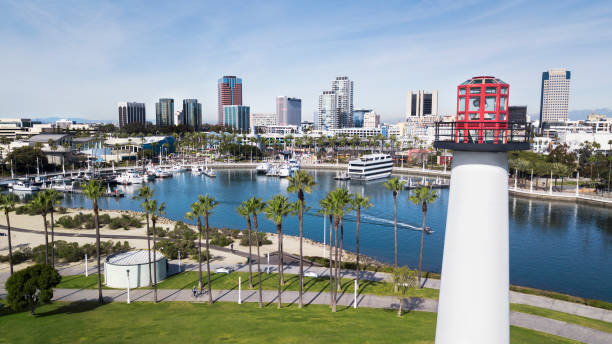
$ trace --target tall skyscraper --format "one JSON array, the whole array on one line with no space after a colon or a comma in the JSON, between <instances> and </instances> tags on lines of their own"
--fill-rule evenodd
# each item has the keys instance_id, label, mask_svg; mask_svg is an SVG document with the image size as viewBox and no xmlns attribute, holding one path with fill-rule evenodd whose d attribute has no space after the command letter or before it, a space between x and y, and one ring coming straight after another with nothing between
<instances>
[{"instance_id":1,"label":"tall skyscraper","mask_svg":"<svg viewBox=\"0 0 612 344\"><path fill-rule=\"evenodd\" d=\"M324 91L319 97L319 109L316 124L318 130L326 130L339 128L340 126L339 116L337 106L338 105L336 91Z\"/></svg>"},{"instance_id":2,"label":"tall skyscraper","mask_svg":"<svg viewBox=\"0 0 612 344\"><path fill-rule=\"evenodd\" d=\"M279 125L300 125L301 121L301 99L284 96L278 96L276 99L276 112L278 120Z\"/></svg>"},{"instance_id":3,"label":"tall skyscraper","mask_svg":"<svg viewBox=\"0 0 612 344\"><path fill-rule=\"evenodd\" d=\"M200 129L202 122L202 104L197 101L197 99L183 99L183 114L185 123L183 123L192 127L197 131Z\"/></svg>"},{"instance_id":4,"label":"tall skyscraper","mask_svg":"<svg viewBox=\"0 0 612 344\"><path fill-rule=\"evenodd\" d=\"M146 122L146 112L145 103L131 102L118 102L119 127L122 128L128 124L136 123L145 124Z\"/></svg>"},{"instance_id":5,"label":"tall skyscraper","mask_svg":"<svg viewBox=\"0 0 612 344\"><path fill-rule=\"evenodd\" d=\"M156 103L156 126L169 126L174 125L174 99L160 98L158 103Z\"/></svg>"},{"instance_id":6,"label":"tall skyscraper","mask_svg":"<svg viewBox=\"0 0 612 344\"><path fill-rule=\"evenodd\" d=\"M242 105L242 79L235 76L224 76L218 80L218 124L223 125L223 107L226 105Z\"/></svg>"},{"instance_id":7,"label":"tall skyscraper","mask_svg":"<svg viewBox=\"0 0 612 344\"><path fill-rule=\"evenodd\" d=\"M406 98L406 120L422 119L423 116L437 116L438 112L438 91L429 92L422 90L415 91L417 92L408 91Z\"/></svg>"},{"instance_id":8,"label":"tall skyscraper","mask_svg":"<svg viewBox=\"0 0 612 344\"><path fill-rule=\"evenodd\" d=\"M544 123L562 123L568 121L568 110L570 86L570 80L571 72L564 69L552 69L542 73L541 97L540 118L540 126Z\"/></svg>"},{"instance_id":9,"label":"tall skyscraper","mask_svg":"<svg viewBox=\"0 0 612 344\"><path fill-rule=\"evenodd\" d=\"M332 91L336 91L337 101L337 110L339 113L339 123L340 127L353 127L353 82L346 75L341 77L337 77L332 83Z\"/></svg>"},{"instance_id":10,"label":"tall skyscraper","mask_svg":"<svg viewBox=\"0 0 612 344\"><path fill-rule=\"evenodd\" d=\"M227 105L222 108L224 113L223 124L226 129L232 128L236 130L248 131L250 124L250 106L234 105Z\"/></svg>"}]
</instances>

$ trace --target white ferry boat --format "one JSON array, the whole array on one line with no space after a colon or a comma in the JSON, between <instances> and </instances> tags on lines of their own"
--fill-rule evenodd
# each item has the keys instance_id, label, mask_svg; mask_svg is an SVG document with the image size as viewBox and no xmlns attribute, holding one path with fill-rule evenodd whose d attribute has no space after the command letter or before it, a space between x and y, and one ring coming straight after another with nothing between
<instances>
[{"instance_id":1,"label":"white ferry boat","mask_svg":"<svg viewBox=\"0 0 612 344\"><path fill-rule=\"evenodd\" d=\"M351 179L356 180L372 180L390 177L393 166L393 164L391 156L387 154L371 154L369 155L365 155L355 160L349 161L348 174Z\"/></svg>"},{"instance_id":2,"label":"white ferry boat","mask_svg":"<svg viewBox=\"0 0 612 344\"><path fill-rule=\"evenodd\" d=\"M265 163L259 163L261 164L257 165L256 170L257 174L266 174L270 168L270 164L263 162Z\"/></svg>"}]
</instances>

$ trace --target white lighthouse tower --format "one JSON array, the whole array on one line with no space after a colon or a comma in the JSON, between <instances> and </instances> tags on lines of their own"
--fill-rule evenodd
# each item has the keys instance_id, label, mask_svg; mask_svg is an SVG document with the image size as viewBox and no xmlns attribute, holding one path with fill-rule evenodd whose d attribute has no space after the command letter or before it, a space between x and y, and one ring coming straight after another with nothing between
<instances>
[{"instance_id":1,"label":"white lighthouse tower","mask_svg":"<svg viewBox=\"0 0 612 344\"><path fill-rule=\"evenodd\" d=\"M437 123L434 147L454 150L453 156L439 299L436 333L436 344L500 344L509 343L509 261L508 166L507 151L529 149L530 127L524 122L513 122L508 119L508 106L509 84L490 76L479 76L471 79L458 86L457 117L455 122Z\"/></svg>"}]
</instances>

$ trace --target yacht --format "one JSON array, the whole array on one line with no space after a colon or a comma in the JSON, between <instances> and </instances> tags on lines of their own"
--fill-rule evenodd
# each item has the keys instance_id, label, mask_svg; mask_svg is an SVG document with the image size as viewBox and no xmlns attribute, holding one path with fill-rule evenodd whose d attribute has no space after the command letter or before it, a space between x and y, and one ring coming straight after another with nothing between
<instances>
[{"instance_id":1,"label":"yacht","mask_svg":"<svg viewBox=\"0 0 612 344\"><path fill-rule=\"evenodd\" d=\"M340 171L339 173L338 171L334 177L335 180L345 181L346 180L350 180L350 178L348 172L344 171Z\"/></svg>"},{"instance_id":2,"label":"yacht","mask_svg":"<svg viewBox=\"0 0 612 344\"><path fill-rule=\"evenodd\" d=\"M51 186L51 188L58 191L69 192L73 191L73 185L71 184L67 184L64 182L60 183L56 183Z\"/></svg>"},{"instance_id":3,"label":"yacht","mask_svg":"<svg viewBox=\"0 0 612 344\"><path fill-rule=\"evenodd\" d=\"M266 176L271 176L273 177L278 176L279 171L278 170L275 166L270 166L270 167L266 173Z\"/></svg>"},{"instance_id":4,"label":"yacht","mask_svg":"<svg viewBox=\"0 0 612 344\"><path fill-rule=\"evenodd\" d=\"M390 177L393 166L393 164L391 156L387 154L370 154L362 156L358 159L349 162L348 173L350 179L359 180L366 180L366 181Z\"/></svg>"},{"instance_id":5,"label":"yacht","mask_svg":"<svg viewBox=\"0 0 612 344\"><path fill-rule=\"evenodd\" d=\"M174 165L171 170L174 173L184 172L185 171L185 167L182 165Z\"/></svg>"},{"instance_id":6,"label":"yacht","mask_svg":"<svg viewBox=\"0 0 612 344\"><path fill-rule=\"evenodd\" d=\"M171 173L165 169L157 168L155 171L155 177L158 178L164 178L171 177Z\"/></svg>"},{"instance_id":7,"label":"yacht","mask_svg":"<svg viewBox=\"0 0 612 344\"><path fill-rule=\"evenodd\" d=\"M39 191L40 189L38 186L32 185L26 182L21 181L17 181L16 183L12 185L13 192L14 191Z\"/></svg>"},{"instance_id":8,"label":"yacht","mask_svg":"<svg viewBox=\"0 0 612 344\"><path fill-rule=\"evenodd\" d=\"M297 160L293 159L289 160L289 165L291 172L295 172L299 170L300 168L300 164Z\"/></svg>"},{"instance_id":9,"label":"yacht","mask_svg":"<svg viewBox=\"0 0 612 344\"><path fill-rule=\"evenodd\" d=\"M200 176L202 174L203 170L201 166L194 165L193 167L192 165L191 171L192 175Z\"/></svg>"},{"instance_id":10,"label":"yacht","mask_svg":"<svg viewBox=\"0 0 612 344\"><path fill-rule=\"evenodd\" d=\"M270 168L270 164L264 162L262 163L261 163L256 166L256 170L257 174L266 174Z\"/></svg>"},{"instance_id":11,"label":"yacht","mask_svg":"<svg viewBox=\"0 0 612 344\"><path fill-rule=\"evenodd\" d=\"M282 165L278 170L278 177L282 178L289 177L291 174L291 167L288 165Z\"/></svg>"},{"instance_id":12,"label":"yacht","mask_svg":"<svg viewBox=\"0 0 612 344\"><path fill-rule=\"evenodd\" d=\"M216 175L215 171L210 168L207 167L203 172L206 176L211 177L216 177Z\"/></svg>"},{"instance_id":13,"label":"yacht","mask_svg":"<svg viewBox=\"0 0 612 344\"><path fill-rule=\"evenodd\" d=\"M116 179L119 184L142 184L144 181L144 179L137 171L133 170L128 170L128 171L121 173Z\"/></svg>"}]
</instances>

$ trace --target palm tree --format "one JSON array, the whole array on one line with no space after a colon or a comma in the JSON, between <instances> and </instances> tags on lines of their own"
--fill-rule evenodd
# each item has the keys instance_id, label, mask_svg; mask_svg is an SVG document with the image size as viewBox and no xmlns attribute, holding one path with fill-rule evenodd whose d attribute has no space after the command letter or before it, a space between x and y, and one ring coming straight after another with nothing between
<instances>
[{"instance_id":1,"label":"palm tree","mask_svg":"<svg viewBox=\"0 0 612 344\"><path fill-rule=\"evenodd\" d=\"M356 211L356 270L357 268L356 274L357 288L359 288L360 267L359 262L359 238L360 218L362 209L367 209L373 206L370 202L368 197L365 197L359 194L354 194L352 200L351 198L351 203L352 209Z\"/></svg>"},{"instance_id":2,"label":"palm tree","mask_svg":"<svg viewBox=\"0 0 612 344\"><path fill-rule=\"evenodd\" d=\"M202 275L202 267L201 250L202 242L201 244L202 235L201 212L202 214L201 206L199 202L195 202L191 204L190 211L186 212L185 217L191 220L197 220L198 236L198 262L199 266L198 283L198 290L202 290L203 286Z\"/></svg>"},{"instance_id":3,"label":"palm tree","mask_svg":"<svg viewBox=\"0 0 612 344\"><path fill-rule=\"evenodd\" d=\"M284 217L295 214L296 210L296 204L290 202L286 196L282 195L276 195L268 202L264 210L267 219L275 223L277 228L278 242L278 251L279 255L278 262L278 308L281 308L281 289L282 267L281 265L283 252L282 251L282 221Z\"/></svg>"},{"instance_id":4,"label":"palm tree","mask_svg":"<svg viewBox=\"0 0 612 344\"><path fill-rule=\"evenodd\" d=\"M5 217L6 217L8 236L9 260L10 269L10 273L11 277L13 273L12 247L11 238L11 228L9 216L10 212L14 211L16 202L17 202L17 197L13 194L0 194L0 210L4 211Z\"/></svg>"},{"instance_id":5,"label":"palm tree","mask_svg":"<svg viewBox=\"0 0 612 344\"><path fill-rule=\"evenodd\" d=\"M288 192L297 192L299 206L299 210L298 214L299 220L300 255L299 268L299 308L302 308L303 304L302 300L303 286L303 229L304 198L304 192L311 193L312 191L312 187L316 185L314 178L311 174L303 170L298 170L295 175L288 178L289 182L287 189Z\"/></svg>"},{"instance_id":6,"label":"palm tree","mask_svg":"<svg viewBox=\"0 0 612 344\"><path fill-rule=\"evenodd\" d=\"M333 295L333 273L334 263L332 254L333 238L333 206L331 202L331 198L329 192L326 197L320 200L319 204L321 209L320 208L319 214L323 215L323 217L328 216L330 225L329 236L329 278L330 294ZM333 307L334 300L330 296L330 307L334 308Z\"/></svg>"},{"instance_id":7,"label":"palm tree","mask_svg":"<svg viewBox=\"0 0 612 344\"><path fill-rule=\"evenodd\" d=\"M255 198L254 196L249 199L243 203L244 206L253 217L253 222L255 229L255 234L257 250L257 268L258 274L259 308L263 308L262 295L261 272L260 265L260 261L261 257L260 254L260 250L258 230L258 225L257 214L262 212L266 206L266 202L262 202L260 198ZM250 261L250 250L249 252L249 263Z\"/></svg>"},{"instance_id":8,"label":"palm tree","mask_svg":"<svg viewBox=\"0 0 612 344\"><path fill-rule=\"evenodd\" d=\"M398 253L397 230L397 197L398 193L402 190L405 184L405 181L400 181L398 177L394 177L386 181L383 185L388 190L392 191L394 202L394 244L395 248L394 253L394 267L397 268L398 266Z\"/></svg>"},{"instance_id":9,"label":"palm tree","mask_svg":"<svg viewBox=\"0 0 612 344\"><path fill-rule=\"evenodd\" d=\"M422 270L423 245L424 239L424 235L426 231L426 216L428 208L428 204L435 202L437 197L437 193L433 190L426 187L422 187L422 188L414 190L413 193L409 198L411 202L417 205L421 205L423 216L420 245L419 261L418 270L419 270L418 275L419 287L422 288L421 280Z\"/></svg>"},{"instance_id":10,"label":"palm tree","mask_svg":"<svg viewBox=\"0 0 612 344\"><path fill-rule=\"evenodd\" d=\"M49 205L50 201L47 192L39 192L29 203L30 209L37 213L40 213L43 219L44 228L45 232L45 264L49 264L49 252L48 231L47 216L49 213Z\"/></svg>"},{"instance_id":11,"label":"palm tree","mask_svg":"<svg viewBox=\"0 0 612 344\"><path fill-rule=\"evenodd\" d=\"M150 235L150 231L149 220L151 211L149 208L149 202L154 196L155 192L149 186L144 186L138 190L138 195L133 197L134 200L142 200L141 206L145 212L146 217L147 239L148 259L148 263L149 281L152 281L151 252Z\"/></svg>"},{"instance_id":12,"label":"palm tree","mask_svg":"<svg viewBox=\"0 0 612 344\"><path fill-rule=\"evenodd\" d=\"M84 189L84 193L86 197L92 200L92 205L94 213L94 220L96 231L96 244L97 266L97 273L98 297L98 301L101 305L103 302L101 280L100 244L99 216L98 202L98 198L102 197L104 193L104 189L99 181L95 180L90 180L86 185Z\"/></svg>"},{"instance_id":13,"label":"palm tree","mask_svg":"<svg viewBox=\"0 0 612 344\"><path fill-rule=\"evenodd\" d=\"M247 220L248 241L249 253L248 259L249 277L249 288L251 289L253 288L252 279L252 260L251 256L252 248L251 250L252 245L251 240L251 214L250 210L247 205L247 201L243 201L240 206L236 208L236 212Z\"/></svg>"},{"instance_id":14,"label":"palm tree","mask_svg":"<svg viewBox=\"0 0 612 344\"><path fill-rule=\"evenodd\" d=\"M151 216L153 231L153 272L154 280L153 278L154 294L154 302L157 303L157 280L156 247L156 223L160 216L164 216L162 215L165 214L165 201L158 205L156 200L149 200L147 209L151 212Z\"/></svg>"},{"instance_id":15,"label":"palm tree","mask_svg":"<svg viewBox=\"0 0 612 344\"><path fill-rule=\"evenodd\" d=\"M340 273L342 261L343 245L343 219L348 209L347 207L350 203L351 198L347 189L339 188L330 192L330 200L335 218L334 223L335 258L336 262L335 275L335 290L340 290L341 288L340 277L341 279ZM338 232L340 229L340 240L338 240ZM334 312L335 310L335 299L334 301Z\"/></svg>"},{"instance_id":16,"label":"palm tree","mask_svg":"<svg viewBox=\"0 0 612 344\"><path fill-rule=\"evenodd\" d=\"M56 190L52 189L48 189L43 191L48 199L49 204L49 208L51 227L51 256L52 266L55 267L54 234L54 217L55 205L60 204L60 200L63 196Z\"/></svg>"}]
</instances>

